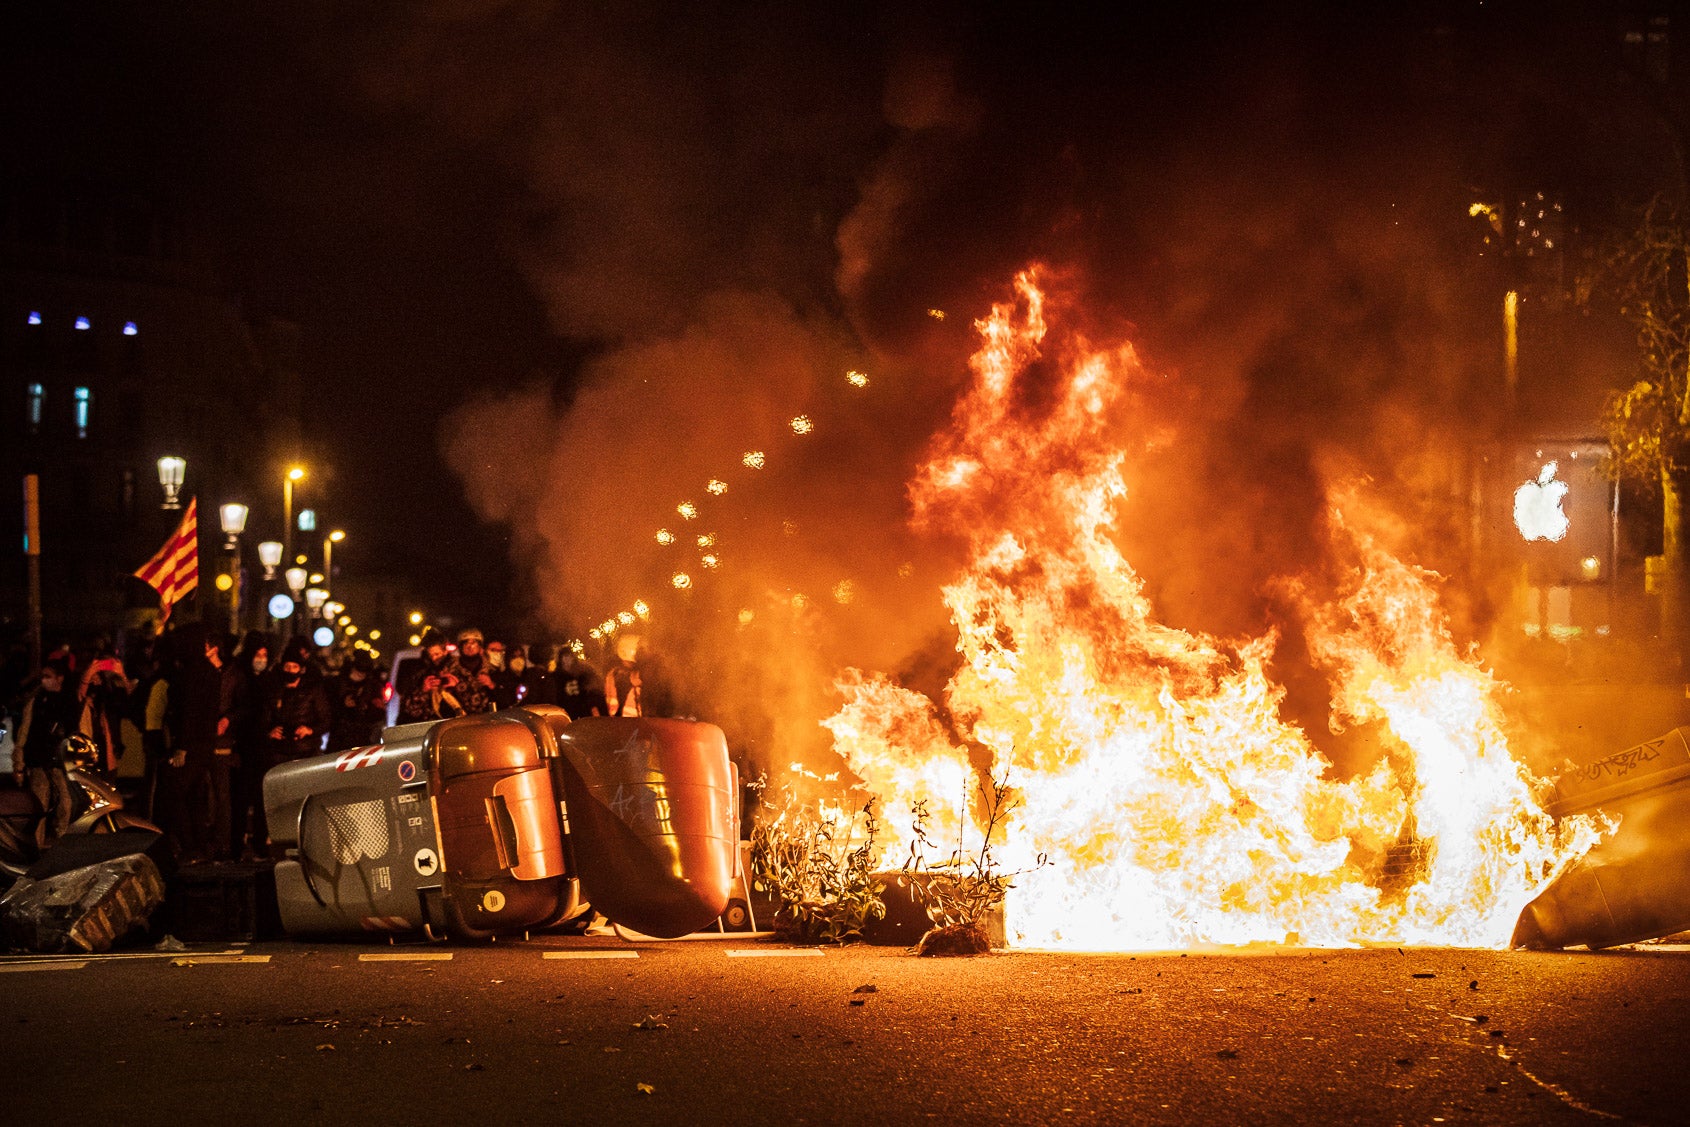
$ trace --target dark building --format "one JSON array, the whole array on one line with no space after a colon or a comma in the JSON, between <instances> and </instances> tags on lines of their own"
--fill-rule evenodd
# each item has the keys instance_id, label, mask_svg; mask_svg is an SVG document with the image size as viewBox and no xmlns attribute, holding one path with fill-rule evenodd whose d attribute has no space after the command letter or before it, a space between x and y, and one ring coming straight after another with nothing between
<instances>
[{"instance_id":1,"label":"dark building","mask_svg":"<svg viewBox=\"0 0 1690 1127\"><path fill-rule=\"evenodd\" d=\"M172 454L187 460L181 499L199 498L201 585L198 597L177 612L226 622L228 597L213 582L224 561L217 506L237 500L253 506L249 530L280 525L280 466L299 441L297 331L285 324L250 325L168 210L146 196L94 184L0 183L0 426L0 479L9 501L0 507L0 542L8 546L7 562L0 570L0 619L20 629L28 618L22 499L25 474L40 475L42 612L48 641L133 629L157 611L157 597L132 575L166 540L182 514L165 510L156 461Z\"/></svg>"}]
</instances>

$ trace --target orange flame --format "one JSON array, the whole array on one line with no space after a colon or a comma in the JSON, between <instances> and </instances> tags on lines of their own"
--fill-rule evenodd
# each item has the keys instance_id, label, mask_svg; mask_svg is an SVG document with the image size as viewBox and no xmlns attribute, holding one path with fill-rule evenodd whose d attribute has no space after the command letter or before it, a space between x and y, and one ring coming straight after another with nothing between
<instances>
[{"instance_id":1,"label":"orange flame","mask_svg":"<svg viewBox=\"0 0 1690 1127\"><path fill-rule=\"evenodd\" d=\"M849 767L881 800L884 825L894 838L909 826L914 802L927 799L932 838L977 842L979 771L1007 779L1016 797L1001 851L1007 869L1024 871L1005 908L1011 944L1088 949L1168 948L1201 943L1290 942L1328 946L1377 941L1502 945L1523 905L1598 836L1590 822L1554 823L1535 801L1537 782L1508 752L1498 700L1504 686L1458 650L1441 621L1428 574L1397 560L1366 535L1337 521L1349 542L1334 546L1358 561L1341 600L1327 607L1304 601L1312 652L1332 680L1334 721L1379 724L1390 753L1365 777L1340 781L1305 733L1280 715L1284 691L1267 675L1275 635L1233 644L1161 624L1113 537L1116 505L1125 494L1124 456L1105 436L1125 391L1146 376L1131 346L1098 351L1075 337L1057 341L1062 382L1044 417L1030 422L1016 395L1018 383L1047 350L1046 299L1032 271L1016 278L1017 302L998 305L977 327L983 343L971 362L973 381L910 491L918 521L967 536L972 560L944 590L963 662L944 692L943 707L882 677L848 671L837 683L846 703L825 724ZM900 864L908 839L887 846L886 862Z\"/></svg>"}]
</instances>

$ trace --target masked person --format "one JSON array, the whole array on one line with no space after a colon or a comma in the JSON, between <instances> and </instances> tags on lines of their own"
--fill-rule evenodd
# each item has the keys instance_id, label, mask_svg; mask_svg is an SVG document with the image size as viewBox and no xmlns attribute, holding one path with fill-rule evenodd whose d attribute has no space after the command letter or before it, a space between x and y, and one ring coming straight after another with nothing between
<instances>
[{"instance_id":1,"label":"masked person","mask_svg":"<svg viewBox=\"0 0 1690 1127\"><path fill-rule=\"evenodd\" d=\"M11 768L16 784L27 788L47 816L41 824L42 846L60 835L70 826L72 807L69 779L60 749L61 741L76 731L80 708L76 695L67 685L68 671L62 662L50 659L41 670L37 687L25 704L13 748Z\"/></svg>"},{"instance_id":2,"label":"masked person","mask_svg":"<svg viewBox=\"0 0 1690 1127\"><path fill-rule=\"evenodd\" d=\"M398 723L405 724L444 719L464 714L467 710L460 698L465 692L462 682L464 673L453 660L445 638L431 627L421 638L421 663L409 674L410 684L404 689Z\"/></svg>"},{"instance_id":3,"label":"masked person","mask_svg":"<svg viewBox=\"0 0 1690 1127\"><path fill-rule=\"evenodd\" d=\"M333 680L331 692L332 719L327 749L331 752L375 744L380 741L385 712L381 680L374 676L374 662L367 651L359 650Z\"/></svg>"},{"instance_id":4,"label":"masked person","mask_svg":"<svg viewBox=\"0 0 1690 1127\"><path fill-rule=\"evenodd\" d=\"M332 721L330 707L319 676L312 667L309 650L303 640L296 639L284 649L277 677L267 685L263 726L266 731L269 752L266 770L275 765L320 753L324 736Z\"/></svg>"},{"instance_id":5,"label":"masked person","mask_svg":"<svg viewBox=\"0 0 1690 1127\"><path fill-rule=\"evenodd\" d=\"M263 771L293 760L319 754L324 736L331 722L331 710L319 676L312 667L308 645L301 639L295 639L284 648L275 675L263 681L262 717L258 724L264 735ZM259 800L252 814L254 851L262 856L269 852L268 829L262 798L262 772L259 782Z\"/></svg>"}]
</instances>

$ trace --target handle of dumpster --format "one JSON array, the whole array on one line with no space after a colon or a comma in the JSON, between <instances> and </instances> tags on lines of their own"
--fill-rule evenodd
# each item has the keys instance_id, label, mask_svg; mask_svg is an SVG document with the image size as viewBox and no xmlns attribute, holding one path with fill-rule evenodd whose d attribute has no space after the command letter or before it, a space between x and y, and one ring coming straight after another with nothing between
<instances>
[{"instance_id":1,"label":"handle of dumpster","mask_svg":"<svg viewBox=\"0 0 1690 1127\"><path fill-rule=\"evenodd\" d=\"M295 839L296 847L300 853L300 871L307 889L320 907L327 907L326 902L316 889L312 879L310 859L304 852L304 826L307 807L315 796L307 795L301 802L297 813Z\"/></svg>"},{"instance_id":2,"label":"handle of dumpster","mask_svg":"<svg viewBox=\"0 0 1690 1127\"><path fill-rule=\"evenodd\" d=\"M500 867L508 871L513 870L518 863L518 843L516 826L505 798L502 794L496 794L485 799L489 823L492 833Z\"/></svg>"}]
</instances>

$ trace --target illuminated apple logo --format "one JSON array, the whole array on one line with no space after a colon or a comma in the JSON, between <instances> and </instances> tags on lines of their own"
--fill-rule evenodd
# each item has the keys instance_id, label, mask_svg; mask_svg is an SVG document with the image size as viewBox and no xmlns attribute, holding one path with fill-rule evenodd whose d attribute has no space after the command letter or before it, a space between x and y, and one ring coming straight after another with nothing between
<instances>
[{"instance_id":1,"label":"illuminated apple logo","mask_svg":"<svg viewBox=\"0 0 1690 1127\"><path fill-rule=\"evenodd\" d=\"M1552 461L1543 466L1536 480L1524 483L1515 491L1513 514L1515 525L1526 541L1539 540L1560 541L1566 536L1571 522L1561 506L1569 488L1567 483L1554 479L1559 463Z\"/></svg>"}]
</instances>

